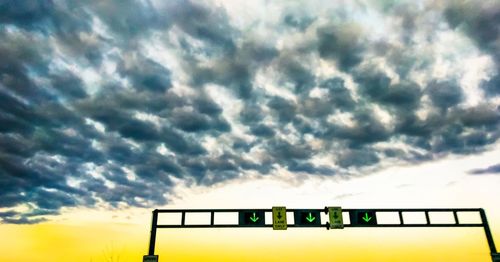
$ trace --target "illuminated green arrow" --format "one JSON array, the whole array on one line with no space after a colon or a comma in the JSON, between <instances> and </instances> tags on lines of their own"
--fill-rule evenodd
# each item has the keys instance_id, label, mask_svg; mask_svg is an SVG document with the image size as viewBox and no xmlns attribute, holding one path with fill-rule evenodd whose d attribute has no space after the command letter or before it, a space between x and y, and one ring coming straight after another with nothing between
<instances>
[{"instance_id":1,"label":"illuminated green arrow","mask_svg":"<svg viewBox=\"0 0 500 262\"><path fill-rule=\"evenodd\" d=\"M307 220L312 223L315 219L315 216L314 218L310 212L308 217L306 217Z\"/></svg>"},{"instance_id":2,"label":"illuminated green arrow","mask_svg":"<svg viewBox=\"0 0 500 262\"><path fill-rule=\"evenodd\" d=\"M256 222L258 221L259 217L256 217L256 213L254 211L253 216L254 217L250 217L250 220L255 223Z\"/></svg>"},{"instance_id":3,"label":"illuminated green arrow","mask_svg":"<svg viewBox=\"0 0 500 262\"><path fill-rule=\"evenodd\" d=\"M369 217L367 212L366 214L365 212L365 216L361 218L366 222L369 222L372 218L373 217Z\"/></svg>"}]
</instances>

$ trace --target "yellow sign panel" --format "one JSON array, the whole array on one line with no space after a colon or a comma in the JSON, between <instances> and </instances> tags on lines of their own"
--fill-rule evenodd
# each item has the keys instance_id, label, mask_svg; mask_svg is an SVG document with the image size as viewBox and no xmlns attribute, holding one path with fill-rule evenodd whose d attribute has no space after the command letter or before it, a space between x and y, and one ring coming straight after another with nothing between
<instances>
[{"instance_id":1,"label":"yellow sign panel","mask_svg":"<svg viewBox=\"0 0 500 262\"><path fill-rule=\"evenodd\" d=\"M343 222L342 211L341 207L330 207L328 208L330 227L332 229L343 229L344 227Z\"/></svg>"},{"instance_id":2,"label":"yellow sign panel","mask_svg":"<svg viewBox=\"0 0 500 262\"><path fill-rule=\"evenodd\" d=\"M273 230L286 230L287 228L286 209L286 207L272 207L273 219Z\"/></svg>"}]
</instances>

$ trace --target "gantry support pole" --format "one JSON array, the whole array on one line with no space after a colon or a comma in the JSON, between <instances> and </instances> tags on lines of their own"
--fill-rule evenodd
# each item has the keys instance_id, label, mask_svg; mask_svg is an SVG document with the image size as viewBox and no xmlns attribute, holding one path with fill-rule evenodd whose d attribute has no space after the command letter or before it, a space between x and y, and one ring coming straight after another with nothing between
<instances>
[{"instance_id":1,"label":"gantry support pole","mask_svg":"<svg viewBox=\"0 0 500 262\"><path fill-rule=\"evenodd\" d=\"M152 217L152 222L150 236L149 246L149 250L148 255L152 256L153 254L154 256L156 237L157 225L158 215L158 211L156 208L153 212Z\"/></svg>"}]
</instances>

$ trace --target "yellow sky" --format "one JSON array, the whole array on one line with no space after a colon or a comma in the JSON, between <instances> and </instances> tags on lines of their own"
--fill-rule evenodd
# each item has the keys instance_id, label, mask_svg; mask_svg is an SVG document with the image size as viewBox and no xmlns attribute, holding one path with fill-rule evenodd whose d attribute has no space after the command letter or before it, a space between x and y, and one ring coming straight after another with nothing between
<instances>
[{"instance_id":1,"label":"yellow sky","mask_svg":"<svg viewBox=\"0 0 500 262\"><path fill-rule=\"evenodd\" d=\"M476 261L489 261L489 251L483 231L477 228L429 229L397 229L347 228L342 230L308 229L291 228L286 231L274 231L268 228L255 229L242 228L238 229L165 229L158 231L157 252L160 256L160 261L315 261ZM66 225L50 223L37 225L4 225L0 227L1 241L0 261L28 261L33 262L66 261L82 262L111 261L105 259L113 257L115 262L142 261L142 255L147 251L148 228L142 225L107 223L109 224ZM495 236L499 240L500 231L496 229Z\"/></svg>"}]
</instances>

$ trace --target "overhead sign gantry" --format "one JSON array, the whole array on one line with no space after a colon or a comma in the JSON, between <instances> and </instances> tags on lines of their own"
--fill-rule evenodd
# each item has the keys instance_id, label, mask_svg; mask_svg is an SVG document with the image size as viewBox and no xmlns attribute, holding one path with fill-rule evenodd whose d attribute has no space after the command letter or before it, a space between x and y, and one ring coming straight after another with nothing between
<instances>
[{"instance_id":1,"label":"overhead sign gantry","mask_svg":"<svg viewBox=\"0 0 500 262\"><path fill-rule=\"evenodd\" d=\"M158 256L154 255L156 239L156 231L160 228L207 228L268 227L274 230L287 230L288 228L305 227L322 227L328 229L342 229L352 227L470 227L483 227L493 262L500 262L500 255L496 249L486 216L485 212L482 208L436 209L352 209L343 209L340 207L326 207L323 209L289 209L282 206L269 209L157 209L153 211L151 233L150 238L148 255L144 256L143 262L158 262ZM195 213L205 213L210 214L210 223L204 224L185 224L186 216ZM158 223L158 215L162 213L176 213L181 215L180 223L164 225ZM238 223L230 224L221 224L215 223L215 214L219 213L234 214L238 214ZM463 212L469 212L479 214L481 221L480 223L462 223L459 218L458 214ZM430 218L430 213L443 213L453 215L453 223L434 223ZM402 215L407 213L422 214L425 218L425 223L407 223ZM398 223L380 223L377 216L382 214L391 214L398 218ZM293 213L294 224L287 222L287 212ZM328 221L323 224L321 220L321 211L328 215ZM271 213L273 219L271 223L267 223L265 213ZM349 218L350 223L344 224L344 215Z\"/></svg>"}]
</instances>

